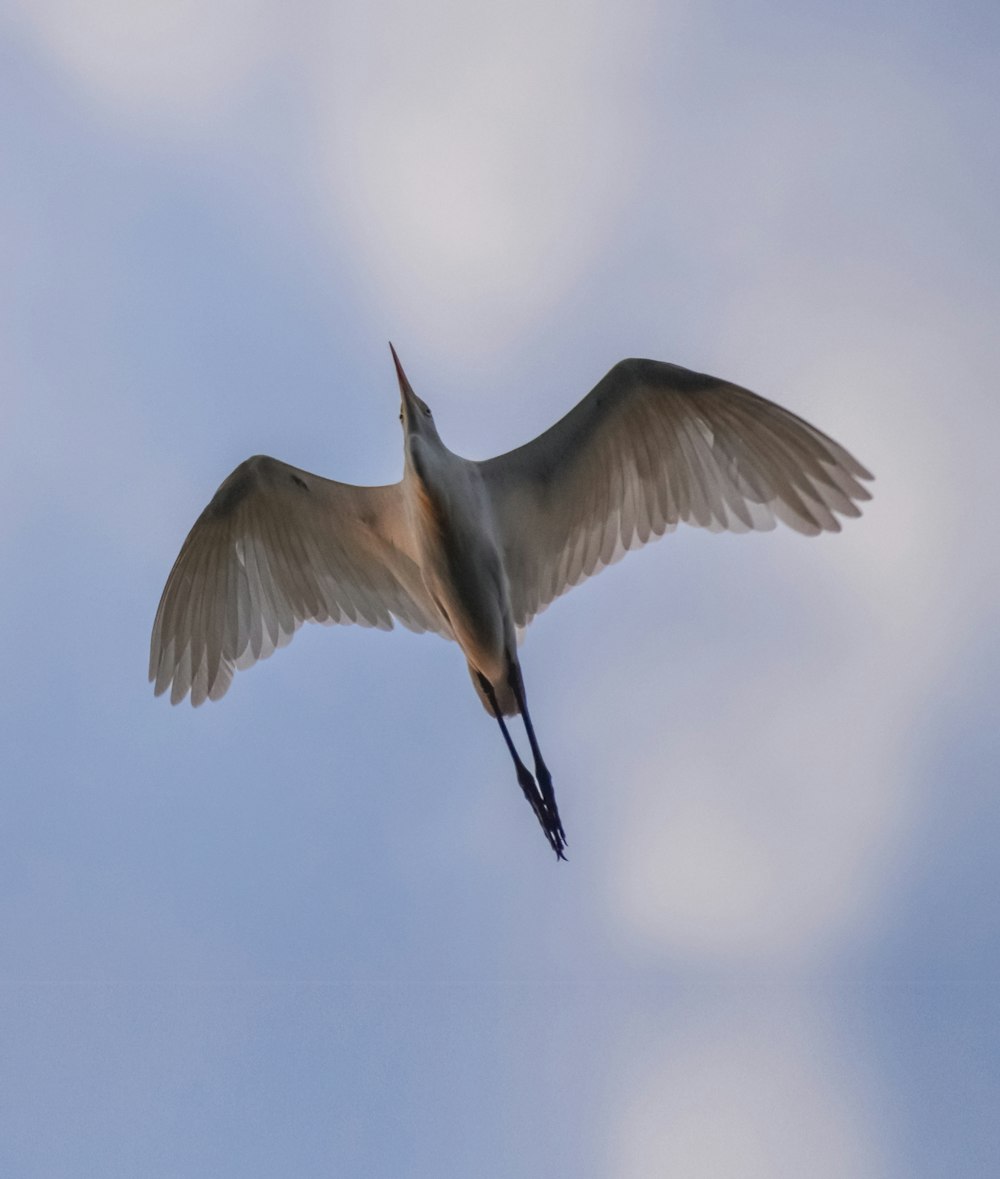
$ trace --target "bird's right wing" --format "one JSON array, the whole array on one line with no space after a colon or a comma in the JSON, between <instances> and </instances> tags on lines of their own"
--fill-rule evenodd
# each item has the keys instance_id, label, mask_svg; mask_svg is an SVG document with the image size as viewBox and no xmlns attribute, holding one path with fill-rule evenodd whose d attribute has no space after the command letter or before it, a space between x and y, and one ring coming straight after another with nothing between
<instances>
[{"instance_id":1,"label":"bird's right wing","mask_svg":"<svg viewBox=\"0 0 1000 1179\"><path fill-rule=\"evenodd\" d=\"M390 630L394 617L411 630L451 634L425 591L409 538L399 485L360 487L327 480L263 455L246 460L225 480L188 535L167 580L151 633L150 674L157 696L170 688L172 703L180 702L190 690L192 705L220 698L228 689L235 668L246 668L288 642L302 622L350 623Z\"/></svg>"},{"instance_id":2,"label":"bird's right wing","mask_svg":"<svg viewBox=\"0 0 1000 1179\"><path fill-rule=\"evenodd\" d=\"M871 498L861 481L873 477L840 445L792 413L739 386L670 364L648 360L625 360L616 365L581 402L549 430L522 447L479 464L492 504L508 575L515 622L521 629L555 598L624 554L684 522L709 530L770 530L778 520L805 534L840 530L836 514L858 516L856 502Z\"/></svg>"}]
</instances>

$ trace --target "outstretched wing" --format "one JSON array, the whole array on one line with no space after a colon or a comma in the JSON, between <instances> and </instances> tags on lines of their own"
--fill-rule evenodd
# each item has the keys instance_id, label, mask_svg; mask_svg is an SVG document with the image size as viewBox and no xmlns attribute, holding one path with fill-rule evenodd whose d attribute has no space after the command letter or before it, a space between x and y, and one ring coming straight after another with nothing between
<instances>
[{"instance_id":1,"label":"outstretched wing","mask_svg":"<svg viewBox=\"0 0 1000 1179\"><path fill-rule=\"evenodd\" d=\"M410 629L451 635L426 593L404 523L400 486L359 487L327 480L263 455L246 460L225 480L188 535L167 580L151 634L150 674L157 696L171 687L171 702L178 703L190 690L192 705L220 698L228 689L235 668L245 668L287 643L302 622L353 623L390 630L394 618Z\"/></svg>"},{"instance_id":2,"label":"outstretched wing","mask_svg":"<svg viewBox=\"0 0 1000 1179\"><path fill-rule=\"evenodd\" d=\"M873 478L844 448L797 416L742 387L667 363L632 358L618 363L574 409L547 431L525 446L479 464L492 500L507 567L515 622L521 627L559 595L637 547L684 522L715 531L768 530L779 520L800 532L812 535L841 528L836 515L859 516L858 502L871 498L861 481Z\"/></svg>"}]
</instances>

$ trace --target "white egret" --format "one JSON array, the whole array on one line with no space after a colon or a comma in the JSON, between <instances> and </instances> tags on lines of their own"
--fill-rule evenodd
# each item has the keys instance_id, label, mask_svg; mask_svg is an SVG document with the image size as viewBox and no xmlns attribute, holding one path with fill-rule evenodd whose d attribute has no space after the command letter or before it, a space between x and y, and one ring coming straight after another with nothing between
<instances>
[{"instance_id":1,"label":"white egret","mask_svg":"<svg viewBox=\"0 0 1000 1179\"><path fill-rule=\"evenodd\" d=\"M351 623L390 629L395 619L413 631L433 631L460 644L482 704L498 721L522 789L558 858L564 858L565 838L552 786L527 709L517 646L519 634L552 600L623 555L683 522L712 530L767 530L779 520L805 535L840 530L839 516L858 516L871 475L841 446L794 414L739 386L663 362L630 358L617 364L574 409L534 441L483 463L464 459L443 445L429 407L415 394L392 348L400 390L404 446L404 477L392 486L362 487L331 481L266 456L248 458L224 481L186 538L164 588L151 637L150 678L158 695L170 688L172 704L190 694L193 706L223 697L237 668L246 668L288 642L302 622ZM534 762L534 776L518 755L504 717L522 715Z\"/></svg>"}]
</instances>

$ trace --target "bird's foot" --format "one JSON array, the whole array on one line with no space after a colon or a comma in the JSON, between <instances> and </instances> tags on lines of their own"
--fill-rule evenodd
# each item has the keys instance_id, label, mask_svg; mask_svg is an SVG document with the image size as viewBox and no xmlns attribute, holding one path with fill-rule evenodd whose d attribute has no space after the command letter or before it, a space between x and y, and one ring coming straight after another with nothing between
<instances>
[{"instance_id":1,"label":"bird's foot","mask_svg":"<svg viewBox=\"0 0 1000 1179\"><path fill-rule=\"evenodd\" d=\"M544 762L537 762L534 771L538 778L538 786L548 821L544 824L549 841L553 846L556 855L561 859L567 858L562 853L566 845L566 833L562 828L562 820L559 816L559 807L555 802L555 792L552 788L552 776Z\"/></svg>"},{"instance_id":2,"label":"bird's foot","mask_svg":"<svg viewBox=\"0 0 1000 1179\"><path fill-rule=\"evenodd\" d=\"M532 775L522 763L517 768L518 782L552 848L560 860L566 860L564 852L566 841L557 812L548 806L544 792L539 787ZM551 780L547 786L551 793Z\"/></svg>"}]
</instances>

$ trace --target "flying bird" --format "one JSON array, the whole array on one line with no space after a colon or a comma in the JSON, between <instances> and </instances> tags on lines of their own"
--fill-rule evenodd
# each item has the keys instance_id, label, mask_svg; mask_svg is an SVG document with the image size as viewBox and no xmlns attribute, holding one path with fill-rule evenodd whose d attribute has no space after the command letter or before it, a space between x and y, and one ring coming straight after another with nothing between
<instances>
[{"instance_id":1,"label":"flying bird","mask_svg":"<svg viewBox=\"0 0 1000 1179\"><path fill-rule=\"evenodd\" d=\"M716 531L769 530L779 521L808 536L841 529L838 516L857 517L872 475L836 442L791 412L737 385L669 363L637 358L621 361L562 419L531 442L485 462L463 459L443 444L429 406L415 393L391 345L400 391L405 464L401 481L387 486L358 486L332 481L267 456L249 457L226 478L187 536L167 580L152 629L149 679L176 704L189 695L194 706L223 697L237 668L246 668L288 642L303 622L350 623L390 630L396 620L412 631L432 631L459 644L480 700L499 725L519 783L557 858L565 859L566 840L552 784L528 710L517 642L530 621L557 597L625 554L683 523ZM530 772L515 747L505 717L522 716L535 770Z\"/></svg>"}]
</instances>

